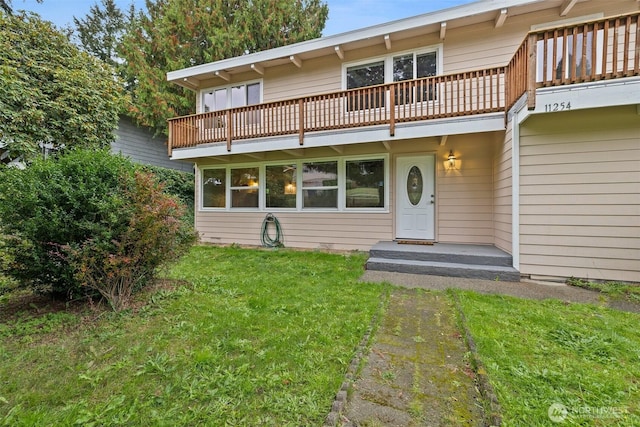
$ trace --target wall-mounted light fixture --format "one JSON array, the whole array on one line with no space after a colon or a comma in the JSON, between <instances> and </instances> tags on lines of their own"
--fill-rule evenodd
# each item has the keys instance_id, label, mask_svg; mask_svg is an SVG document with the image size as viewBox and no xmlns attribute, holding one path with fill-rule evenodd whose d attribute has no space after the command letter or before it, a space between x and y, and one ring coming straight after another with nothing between
<instances>
[{"instance_id":1,"label":"wall-mounted light fixture","mask_svg":"<svg viewBox=\"0 0 640 427\"><path fill-rule=\"evenodd\" d=\"M294 183L289 183L285 185L284 194L292 195L296 194L296 187Z\"/></svg>"},{"instance_id":2,"label":"wall-mounted light fixture","mask_svg":"<svg viewBox=\"0 0 640 427\"><path fill-rule=\"evenodd\" d=\"M455 166L456 157L455 156L452 150L450 150L450 152L448 156L449 168L454 168Z\"/></svg>"}]
</instances>

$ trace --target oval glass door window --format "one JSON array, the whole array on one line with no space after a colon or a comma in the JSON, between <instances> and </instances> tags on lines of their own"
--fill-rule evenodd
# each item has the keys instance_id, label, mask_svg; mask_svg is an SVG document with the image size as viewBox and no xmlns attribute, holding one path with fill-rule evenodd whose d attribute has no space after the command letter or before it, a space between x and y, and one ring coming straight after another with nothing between
<instances>
[{"instance_id":1,"label":"oval glass door window","mask_svg":"<svg viewBox=\"0 0 640 427\"><path fill-rule=\"evenodd\" d=\"M407 193L410 203L414 206L418 205L422 197L423 189L423 179L422 174L420 170L417 166L413 166L409 171L407 179Z\"/></svg>"}]
</instances>

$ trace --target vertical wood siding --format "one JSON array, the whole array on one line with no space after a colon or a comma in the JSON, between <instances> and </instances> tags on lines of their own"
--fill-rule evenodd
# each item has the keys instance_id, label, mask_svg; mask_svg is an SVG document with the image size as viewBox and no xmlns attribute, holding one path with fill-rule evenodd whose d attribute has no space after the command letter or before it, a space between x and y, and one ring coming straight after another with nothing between
<instances>
[{"instance_id":1,"label":"vertical wood siding","mask_svg":"<svg viewBox=\"0 0 640 427\"><path fill-rule=\"evenodd\" d=\"M640 118L634 106L551 114L532 117L524 123L521 129L521 208L520 212L521 248L521 272L525 274L630 281L640 282Z\"/></svg>"}]
</instances>

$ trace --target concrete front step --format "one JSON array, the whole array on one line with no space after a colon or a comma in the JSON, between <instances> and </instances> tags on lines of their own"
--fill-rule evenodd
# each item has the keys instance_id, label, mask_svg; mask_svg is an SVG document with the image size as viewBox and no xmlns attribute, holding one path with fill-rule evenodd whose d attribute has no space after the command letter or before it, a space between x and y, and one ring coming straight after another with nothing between
<instances>
[{"instance_id":1,"label":"concrete front step","mask_svg":"<svg viewBox=\"0 0 640 427\"><path fill-rule=\"evenodd\" d=\"M370 252L370 258L381 258L391 260L405 260L472 265L479 265L509 267L513 265L512 256L493 246L485 245L445 244L441 243L437 243L433 245L423 245L401 244L389 241L382 241L373 246Z\"/></svg>"},{"instance_id":2,"label":"concrete front step","mask_svg":"<svg viewBox=\"0 0 640 427\"><path fill-rule=\"evenodd\" d=\"M445 262L414 260L380 258L371 256L366 263L366 270L372 270L440 276L471 278L512 282L520 282L520 273L512 267L489 265L467 264Z\"/></svg>"}]
</instances>

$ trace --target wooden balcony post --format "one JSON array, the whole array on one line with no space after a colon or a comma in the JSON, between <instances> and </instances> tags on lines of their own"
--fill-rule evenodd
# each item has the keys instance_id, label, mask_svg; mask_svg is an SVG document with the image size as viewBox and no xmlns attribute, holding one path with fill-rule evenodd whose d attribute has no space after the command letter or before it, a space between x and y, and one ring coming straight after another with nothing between
<instances>
[{"instance_id":1,"label":"wooden balcony post","mask_svg":"<svg viewBox=\"0 0 640 427\"><path fill-rule=\"evenodd\" d=\"M537 67L536 63L537 55L537 36L534 34L530 34L528 38L528 50L526 90L527 92L527 106L529 110L535 109L536 101L536 73Z\"/></svg>"},{"instance_id":2,"label":"wooden balcony post","mask_svg":"<svg viewBox=\"0 0 640 427\"><path fill-rule=\"evenodd\" d=\"M299 145L303 145L304 143L304 122L305 124L304 116L305 112L304 111L304 99L300 99L298 103L299 105Z\"/></svg>"},{"instance_id":3,"label":"wooden balcony post","mask_svg":"<svg viewBox=\"0 0 640 427\"><path fill-rule=\"evenodd\" d=\"M389 88L389 94L390 102L389 100L390 116L390 136L395 136L395 119L396 121L395 112L395 93L397 86L395 85L390 85Z\"/></svg>"},{"instance_id":4,"label":"wooden balcony post","mask_svg":"<svg viewBox=\"0 0 640 427\"><path fill-rule=\"evenodd\" d=\"M168 138L167 142L168 156L171 157L172 153L172 133L173 123L174 122L170 121L168 123Z\"/></svg>"},{"instance_id":5,"label":"wooden balcony post","mask_svg":"<svg viewBox=\"0 0 640 427\"><path fill-rule=\"evenodd\" d=\"M231 151L231 147L233 135L232 128L232 114L231 110L227 110L226 116L227 136L227 151Z\"/></svg>"}]
</instances>

